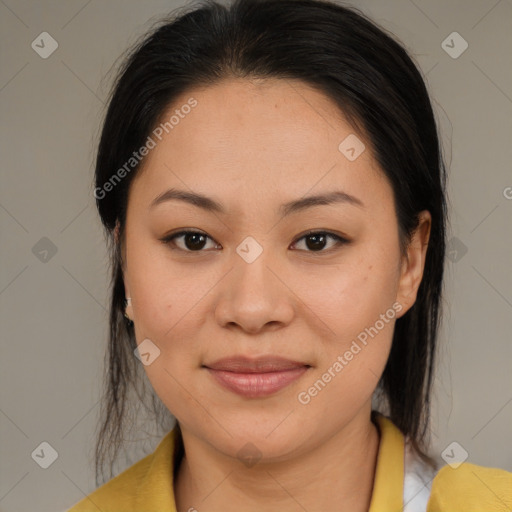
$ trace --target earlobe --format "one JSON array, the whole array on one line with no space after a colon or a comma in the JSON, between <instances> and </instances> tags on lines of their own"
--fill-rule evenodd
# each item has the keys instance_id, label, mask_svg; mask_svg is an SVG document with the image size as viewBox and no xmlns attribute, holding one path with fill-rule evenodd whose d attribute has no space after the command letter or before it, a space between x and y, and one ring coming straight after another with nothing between
<instances>
[{"instance_id":1,"label":"earlobe","mask_svg":"<svg viewBox=\"0 0 512 512\"><path fill-rule=\"evenodd\" d=\"M133 309L132 300L130 292L130 288L128 284L127 280L125 276L123 276L125 293L124 310L124 316L131 321L133 321Z\"/></svg>"},{"instance_id":2,"label":"earlobe","mask_svg":"<svg viewBox=\"0 0 512 512\"><path fill-rule=\"evenodd\" d=\"M124 248L120 247L121 259L121 266L123 270L123 276L125 291L124 312L124 316L133 323L133 309L130 294L129 288L124 277L124 260L123 249ZM114 241L116 245L120 243L119 237L120 229L120 225L119 220L116 220L116 224L113 231Z\"/></svg>"},{"instance_id":3,"label":"earlobe","mask_svg":"<svg viewBox=\"0 0 512 512\"><path fill-rule=\"evenodd\" d=\"M402 258L401 272L397 296L397 301L403 305L403 311L400 317L407 312L414 304L416 300L418 290L423 276L428 245L430 237L431 223L431 216L429 211L425 210L419 213L419 225L411 236L411 240L407 248L406 253Z\"/></svg>"},{"instance_id":4,"label":"earlobe","mask_svg":"<svg viewBox=\"0 0 512 512\"><path fill-rule=\"evenodd\" d=\"M119 220L116 220L116 224L114 229L113 232L114 240L116 244L119 242L119 231L120 227Z\"/></svg>"},{"instance_id":5,"label":"earlobe","mask_svg":"<svg viewBox=\"0 0 512 512\"><path fill-rule=\"evenodd\" d=\"M128 296L127 295L125 302L125 311L124 316L131 321L133 321L133 314L132 301L130 297Z\"/></svg>"}]
</instances>

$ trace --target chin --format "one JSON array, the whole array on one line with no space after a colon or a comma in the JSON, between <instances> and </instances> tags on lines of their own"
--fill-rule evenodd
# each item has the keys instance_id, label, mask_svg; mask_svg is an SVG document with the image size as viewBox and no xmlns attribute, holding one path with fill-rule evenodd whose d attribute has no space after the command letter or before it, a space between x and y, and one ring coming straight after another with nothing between
<instances>
[{"instance_id":1,"label":"chin","mask_svg":"<svg viewBox=\"0 0 512 512\"><path fill-rule=\"evenodd\" d=\"M305 442L309 437L299 423L284 425L283 418L287 415L280 415L279 418L275 417L270 421L258 421L242 422L235 425L230 425L226 428L232 437L224 432L220 435L218 431L205 433L209 438L212 445L229 456L237 458L249 467L256 460L261 463L266 462L271 463L284 461L303 451Z\"/></svg>"}]
</instances>

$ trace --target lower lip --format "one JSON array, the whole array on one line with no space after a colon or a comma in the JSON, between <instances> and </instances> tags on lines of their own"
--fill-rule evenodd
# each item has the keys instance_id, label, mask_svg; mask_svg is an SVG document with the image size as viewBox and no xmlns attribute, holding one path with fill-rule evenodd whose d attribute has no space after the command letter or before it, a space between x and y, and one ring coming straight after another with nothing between
<instances>
[{"instance_id":1,"label":"lower lip","mask_svg":"<svg viewBox=\"0 0 512 512\"><path fill-rule=\"evenodd\" d=\"M301 377L308 369L307 366L287 370L264 373L238 373L221 370L215 370L207 368L211 375L225 388L235 393L248 398L257 398L271 395L284 388L294 381Z\"/></svg>"}]
</instances>

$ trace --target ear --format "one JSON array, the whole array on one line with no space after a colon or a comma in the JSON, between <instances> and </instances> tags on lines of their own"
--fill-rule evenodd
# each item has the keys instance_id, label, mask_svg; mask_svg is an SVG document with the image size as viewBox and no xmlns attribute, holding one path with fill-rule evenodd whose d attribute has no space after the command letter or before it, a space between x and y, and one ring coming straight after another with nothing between
<instances>
[{"instance_id":1,"label":"ear","mask_svg":"<svg viewBox=\"0 0 512 512\"><path fill-rule=\"evenodd\" d=\"M131 295L129 287L128 281L125 276L124 278L123 276L124 281L125 295L125 316L127 316L132 322L134 318L133 313L133 307Z\"/></svg>"},{"instance_id":2,"label":"ear","mask_svg":"<svg viewBox=\"0 0 512 512\"><path fill-rule=\"evenodd\" d=\"M117 244L119 240L119 236L120 226L119 220L117 218L113 233L114 237L114 242Z\"/></svg>"},{"instance_id":3,"label":"ear","mask_svg":"<svg viewBox=\"0 0 512 512\"><path fill-rule=\"evenodd\" d=\"M130 320L133 322L133 312L132 301L128 294L127 295L127 300L125 308L125 316Z\"/></svg>"},{"instance_id":4,"label":"ear","mask_svg":"<svg viewBox=\"0 0 512 512\"><path fill-rule=\"evenodd\" d=\"M411 240L407 248L406 253L402 258L400 278L398 286L397 296L397 300L404 308L397 317L404 315L414 304L417 296L417 292L422 280L431 228L431 216L429 211L425 210L419 213L419 225L411 236Z\"/></svg>"},{"instance_id":5,"label":"ear","mask_svg":"<svg viewBox=\"0 0 512 512\"><path fill-rule=\"evenodd\" d=\"M133 310L130 291L128 281L125 275L125 267L124 263L125 259L123 249L121 246L121 253L123 274L123 278L125 293L126 304L125 309L125 314L129 319L133 321ZM119 239L120 233L120 225L119 220L116 220L116 224L113 233L115 245L116 244L120 243Z\"/></svg>"}]
</instances>

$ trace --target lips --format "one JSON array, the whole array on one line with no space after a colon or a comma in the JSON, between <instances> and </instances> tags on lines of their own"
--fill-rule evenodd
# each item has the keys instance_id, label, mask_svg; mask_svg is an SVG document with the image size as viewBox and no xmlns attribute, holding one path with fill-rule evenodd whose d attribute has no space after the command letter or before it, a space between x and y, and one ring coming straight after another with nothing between
<instances>
[{"instance_id":1,"label":"lips","mask_svg":"<svg viewBox=\"0 0 512 512\"><path fill-rule=\"evenodd\" d=\"M242 357L233 357L223 359L204 365L216 382L224 388L237 394L249 398L257 398L271 395L287 386L299 378L311 367L307 364L278 357L264 357L253 359Z\"/></svg>"},{"instance_id":2,"label":"lips","mask_svg":"<svg viewBox=\"0 0 512 512\"><path fill-rule=\"evenodd\" d=\"M207 367L214 370L220 370L241 373L265 373L283 371L308 366L306 363L298 362L278 357L263 357L252 359L244 357L233 357L219 360L213 363L205 365Z\"/></svg>"}]
</instances>

